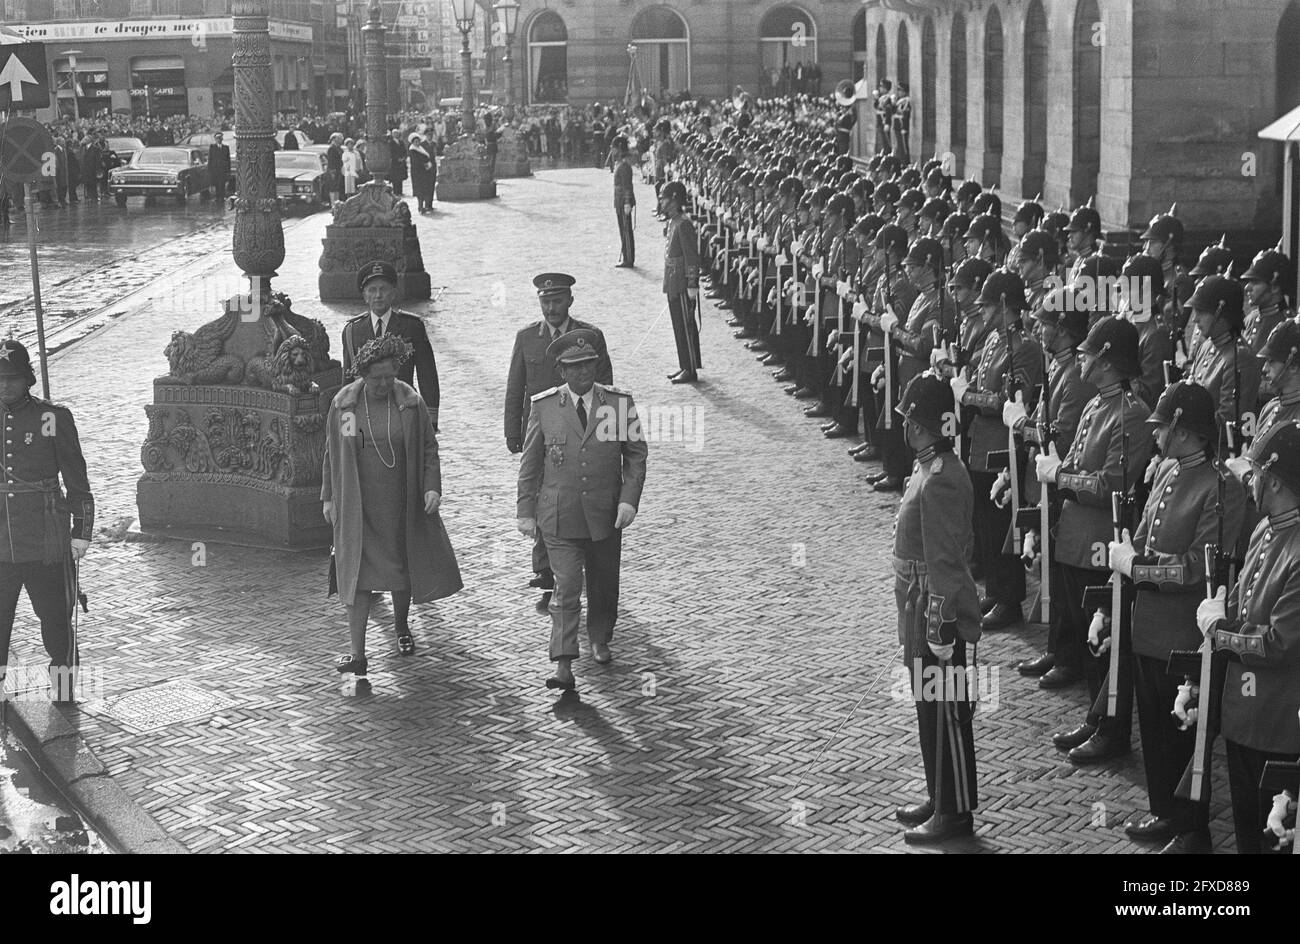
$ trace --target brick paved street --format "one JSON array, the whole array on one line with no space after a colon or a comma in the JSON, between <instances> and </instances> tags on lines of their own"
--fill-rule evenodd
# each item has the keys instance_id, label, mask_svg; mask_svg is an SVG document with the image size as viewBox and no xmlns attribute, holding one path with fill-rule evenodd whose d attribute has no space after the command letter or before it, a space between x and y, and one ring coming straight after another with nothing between
<instances>
[{"instance_id":1,"label":"brick paved street","mask_svg":"<svg viewBox=\"0 0 1300 944\"><path fill-rule=\"evenodd\" d=\"M213 695L215 710L142 733L109 719L102 703L79 711L80 731L125 789L179 840L195 851L904 851L893 807L923 795L914 710L890 669L897 647L889 554L895 497L871 494L841 441L827 442L709 307L703 316L703 382L691 389L665 383L676 361L660 286L661 237L649 188L639 185L639 270L620 271L608 173L578 168L500 182L497 202L450 205L419 221L425 262L442 294L412 308L426 317L440 369L444 518L467 584L462 594L412 611L418 656L398 659L383 608L370 638L373 695L345 693L331 665L347 644L342 606L325 596L326 557L209 545L199 567L189 544L115 541L132 517L152 378L166 369L162 349L173 329L194 329L217 312L158 301L56 356L51 366L53 388L77 415L100 509L101 537L82 568L92 612L82 620L83 662L104 671L110 698L163 683L186 683ZM530 277L551 268L577 275L575 316L598 324L608 336L617 384L632 390L640 409L681 408L695 421L687 442L652 442L641 514L624 539L622 607L611 665L576 662L582 703L560 705L544 688L548 620L533 613L528 542L514 532L515 458L503 446L500 405L513 334L538 315ZM1045 739L1082 716L1083 692L1041 693L1010 667L1044 640L1022 632L993 634L979 652L989 671L989 704L975 722L981 797L975 840L950 844L953 851L1147 852L1124 837L1122 822L1146 804L1139 754L1096 770L1075 770ZM289 256L275 285L337 336L353 305L321 305L315 290L324 214L286 224ZM1215 782L1216 847L1230 851L1226 785ZM16 634L30 658L35 629L25 613ZM193 271L169 274L184 296L200 285ZM235 269L227 253L211 260L224 279Z\"/></svg>"}]
</instances>

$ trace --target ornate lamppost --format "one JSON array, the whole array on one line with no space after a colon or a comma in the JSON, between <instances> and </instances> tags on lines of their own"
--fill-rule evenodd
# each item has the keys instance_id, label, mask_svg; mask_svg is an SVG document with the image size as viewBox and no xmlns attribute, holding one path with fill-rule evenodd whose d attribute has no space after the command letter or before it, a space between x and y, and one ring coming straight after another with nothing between
<instances>
[{"instance_id":1,"label":"ornate lamppost","mask_svg":"<svg viewBox=\"0 0 1300 944\"><path fill-rule=\"evenodd\" d=\"M439 200L471 200L493 198L498 194L486 153L486 148L474 139L474 97L469 36L474 27L477 3L473 0L451 0L457 29L462 33L462 64L463 86L461 126L461 136L446 149L444 156L439 162L437 196Z\"/></svg>"},{"instance_id":2,"label":"ornate lamppost","mask_svg":"<svg viewBox=\"0 0 1300 944\"><path fill-rule=\"evenodd\" d=\"M383 23L381 6L379 0L371 0L369 7L369 21L362 29L364 49L366 77L367 150L366 157L367 166L376 181L385 181L390 171L389 135L387 125L387 76L385 42L386 29Z\"/></svg>"},{"instance_id":3,"label":"ornate lamppost","mask_svg":"<svg viewBox=\"0 0 1300 944\"><path fill-rule=\"evenodd\" d=\"M505 42L503 60L506 70L505 102L506 106L506 115L508 120L513 117L513 92L514 88L513 63L511 52L516 29L520 6L515 0L504 0L494 5L494 12Z\"/></svg>"},{"instance_id":4,"label":"ornate lamppost","mask_svg":"<svg viewBox=\"0 0 1300 944\"><path fill-rule=\"evenodd\" d=\"M499 178L521 177L530 176L532 172L525 142L520 138L512 123L514 118L513 95L513 63L510 53L518 18L519 4L513 0L504 0L494 7L496 21L505 43L503 61L506 67L506 93L505 118L498 143L498 150L494 175Z\"/></svg>"}]
</instances>

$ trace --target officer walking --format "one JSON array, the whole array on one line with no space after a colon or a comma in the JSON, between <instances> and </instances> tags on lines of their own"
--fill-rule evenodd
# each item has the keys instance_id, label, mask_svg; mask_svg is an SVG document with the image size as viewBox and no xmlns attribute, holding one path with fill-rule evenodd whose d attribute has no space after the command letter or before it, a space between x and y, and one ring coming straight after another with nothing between
<instances>
[{"instance_id":1,"label":"officer walking","mask_svg":"<svg viewBox=\"0 0 1300 944\"><path fill-rule=\"evenodd\" d=\"M552 619L550 659L558 664L546 687L568 691L577 687L570 664L578 657L578 631L585 571L589 611L586 625L594 659L603 665L612 659L609 646L617 616L622 531L635 520L645 477L647 449L630 393L596 383L598 335L582 328L555 339L546 352L558 365L565 383L533 395L518 481L517 529L531 539L540 528L554 575L555 591L549 607Z\"/></svg>"},{"instance_id":2,"label":"officer walking","mask_svg":"<svg viewBox=\"0 0 1300 944\"><path fill-rule=\"evenodd\" d=\"M398 280L395 268L387 262L375 261L364 266L358 274L358 289L366 300L368 310L348 321L343 330L343 370L345 377L350 376L357 353L367 341L385 334L395 334L406 340L413 347L413 356L400 366L397 379L415 387L418 375L418 389L428 408L435 432L438 432L440 391L435 357L422 319L411 313L393 307Z\"/></svg>"},{"instance_id":3,"label":"officer walking","mask_svg":"<svg viewBox=\"0 0 1300 944\"><path fill-rule=\"evenodd\" d=\"M965 557L970 544L973 496L971 481L947 434L955 427L952 394L947 384L927 372L916 376L906 388L895 411L903 417L906 442L916 455L911 477L899 507L893 551L899 634L916 705L928 793L926 801L898 808L895 816L910 827L903 836L907 843L924 844L972 834L977 797L971 702L966 672L966 645L979 642L980 615L975 584ZM931 683L936 673L942 684Z\"/></svg>"},{"instance_id":4,"label":"officer walking","mask_svg":"<svg viewBox=\"0 0 1300 944\"><path fill-rule=\"evenodd\" d=\"M565 273L541 273L533 279L544 318L519 330L515 339L507 381L504 411L504 429L507 448L512 453L522 452L530 414L532 397L555 386L560 379L554 357L549 350L554 341L574 330L588 330L596 336L593 346L598 355L595 378L598 383L608 386L613 384L612 369L603 333L593 326L570 316L575 278ZM545 612L554 588L554 579L542 537L540 531L535 535L532 560L535 577L529 585L543 590L543 596L538 604L539 612Z\"/></svg>"},{"instance_id":5,"label":"officer walking","mask_svg":"<svg viewBox=\"0 0 1300 944\"><path fill-rule=\"evenodd\" d=\"M71 617L76 595L76 566L89 548L94 522L94 505L74 418L68 409L30 396L36 380L26 348L14 339L0 340L0 411L5 427L3 504L0 513L0 686L5 677L10 639L20 591L25 588L41 626L43 644L50 659L51 677L56 683L55 699L72 698L72 671L78 663L78 648Z\"/></svg>"}]
</instances>

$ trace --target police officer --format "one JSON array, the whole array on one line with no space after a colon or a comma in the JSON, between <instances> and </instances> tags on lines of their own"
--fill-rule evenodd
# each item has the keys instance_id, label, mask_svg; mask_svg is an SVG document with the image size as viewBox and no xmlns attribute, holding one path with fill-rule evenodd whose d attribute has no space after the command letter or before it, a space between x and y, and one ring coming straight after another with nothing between
<instances>
[{"instance_id":1,"label":"police officer","mask_svg":"<svg viewBox=\"0 0 1300 944\"><path fill-rule=\"evenodd\" d=\"M699 297L699 260L697 239L693 224L683 211L688 201L684 185L679 181L671 181L662 188L660 196L660 210L667 218L663 290L667 298L675 336L680 370L668 378L674 383L694 383L702 366L696 310Z\"/></svg>"},{"instance_id":2,"label":"police officer","mask_svg":"<svg viewBox=\"0 0 1300 944\"><path fill-rule=\"evenodd\" d=\"M1294 659L1300 640L1300 474L1300 424L1277 423L1254 442L1248 455L1254 469L1251 486L1255 503L1265 518L1254 530L1239 580L1232 592L1232 618L1226 612L1224 590L1199 604L1196 623L1217 649L1226 651L1230 657L1222 698L1220 731L1225 743L1237 849L1240 854L1259 854L1266 813L1259 804L1259 784L1264 765L1269 760L1293 761L1300 752L1300 731L1295 723L1300 704L1300 664Z\"/></svg>"},{"instance_id":3,"label":"police officer","mask_svg":"<svg viewBox=\"0 0 1300 944\"><path fill-rule=\"evenodd\" d=\"M40 623L43 643L50 660L51 678L58 685L54 697L61 700L72 696L70 671L78 664L78 646L71 620L76 590L76 565L89 548L94 526L94 505L75 423L70 410L30 396L36 380L26 348L14 339L0 341L0 414L5 428L3 504L0 516L0 656L0 686L7 668L9 644L20 591L25 588Z\"/></svg>"},{"instance_id":4,"label":"police officer","mask_svg":"<svg viewBox=\"0 0 1300 944\"><path fill-rule=\"evenodd\" d=\"M357 353L367 341L384 334L397 334L412 346L413 356L401 365L397 379L415 387L418 374L418 389L428 408L435 432L438 432L440 393L436 362L424 323L417 315L393 307L398 280L395 268L387 262L375 261L364 266L358 274L357 285L366 302L368 310L348 321L343 330L343 368L345 376L349 376Z\"/></svg>"},{"instance_id":5,"label":"police officer","mask_svg":"<svg viewBox=\"0 0 1300 944\"><path fill-rule=\"evenodd\" d=\"M1131 538L1109 544L1108 563L1113 571L1134 581L1136 592L1131 618L1135 692L1150 812L1125 826L1129 836L1144 839L1174 840L1166 852L1210 852L1208 789L1197 803L1175 797L1176 786L1193 754L1195 731L1172 720L1169 707L1177 697L1179 679L1166 672L1171 651L1195 650L1201 643L1194 616L1202 597L1207 565L1203 551L1207 543L1234 548L1243 524L1246 492L1230 475L1221 483L1222 470L1213 456L1218 437L1213 400L1204 388L1180 380L1164 391L1147 423L1153 425L1159 464L1138 528Z\"/></svg>"},{"instance_id":6,"label":"police officer","mask_svg":"<svg viewBox=\"0 0 1300 944\"><path fill-rule=\"evenodd\" d=\"M645 477L647 447L630 393L595 383L598 338L594 331L579 329L557 338L547 350L558 365L565 383L534 395L518 480L517 528L531 539L540 528L555 578L555 591L549 607L552 619L550 657L558 666L546 687L564 690L576 688L570 662L578 656L578 631L585 571L589 609L587 626L594 659L601 664L611 661L609 646L617 617L622 530L635 520Z\"/></svg>"},{"instance_id":7,"label":"police officer","mask_svg":"<svg viewBox=\"0 0 1300 944\"><path fill-rule=\"evenodd\" d=\"M899 635L916 705L928 796L925 801L898 808L895 816L910 827L903 836L907 843L924 844L972 834L977 795L971 701L968 696L966 646L978 642L980 633L977 591L965 557L972 538L970 527L973 494L970 480L948 437L955 425L952 394L947 384L928 372L916 376L906 388L895 411L904 418L906 443L916 456L908 486L899 506L893 552ZM943 684L933 685L936 674Z\"/></svg>"},{"instance_id":8,"label":"police officer","mask_svg":"<svg viewBox=\"0 0 1300 944\"><path fill-rule=\"evenodd\" d=\"M593 326L570 316L575 278L565 273L541 273L533 279L543 316L541 320L520 329L516 335L508 374L504 411L505 443L511 453L521 453L529 416L532 396L554 386L560 378L553 357L548 356L548 349L555 340L571 331L581 329L593 332L596 338L593 346L597 352L596 382L608 386L613 384L612 369L603 332ZM542 589L544 594L537 607L544 613L555 583L547 558L544 542L539 532L535 537L533 553L533 569L536 575L529 585Z\"/></svg>"}]
</instances>

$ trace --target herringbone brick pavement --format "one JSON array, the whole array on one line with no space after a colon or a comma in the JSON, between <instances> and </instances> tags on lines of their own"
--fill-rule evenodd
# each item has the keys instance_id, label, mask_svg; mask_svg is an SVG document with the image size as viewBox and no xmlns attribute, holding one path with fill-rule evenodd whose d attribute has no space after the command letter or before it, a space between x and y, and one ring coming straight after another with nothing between
<instances>
[{"instance_id":1,"label":"herringbone brick pavement","mask_svg":"<svg viewBox=\"0 0 1300 944\"><path fill-rule=\"evenodd\" d=\"M189 544L110 541L133 515L146 403L171 330L195 328L216 313L156 303L67 351L53 364L54 387L79 417L105 533L82 568L93 611L83 622L83 660L105 670L111 696L179 680L230 699L216 712L142 733L113 721L101 703L77 713L82 732L121 784L175 836L198 851L903 851L892 809L924 790L913 713L898 666L890 550L895 498L872 494L840 442L826 442L708 307L703 318L703 381L693 389L664 382L676 359L660 288L660 229L647 213L638 222L641 269L619 271L608 175L582 169L541 172L532 180L502 181L494 203L445 205L419 223L426 266L442 290L433 303L409 305L427 319L442 378L443 515L468 586L456 597L413 611L418 656L401 660L394 651L389 610L380 608L371 632L372 693L360 697L341 686L330 665L347 644L342 608L324 596L326 557L209 545L200 567ZM597 323L608 336L617 384L632 390L641 411L680 408L695 421L688 442L652 442L641 514L624 539L622 610L611 665L578 662L581 702L559 701L544 689L548 622L533 612L528 543L513 531L516 460L504 449L501 415L505 373L514 331L538 317L530 276L554 268L577 275L575 316ZM948 851L1148 851L1123 836L1123 820L1146 806L1139 755L1093 770L1076 770L1046 742L1049 733L1081 719L1084 695L1041 693L1010 667L1044 642L1038 634L990 635L978 654L989 672L985 708L975 721L981 797L977 836ZM323 216L288 227L289 254L276 285L336 333L355 307L314 300ZM1217 841L1228 849L1225 785L1216 782ZM199 273L182 271L166 277L192 286ZM227 255L211 260L227 276L234 264Z\"/></svg>"}]
</instances>

